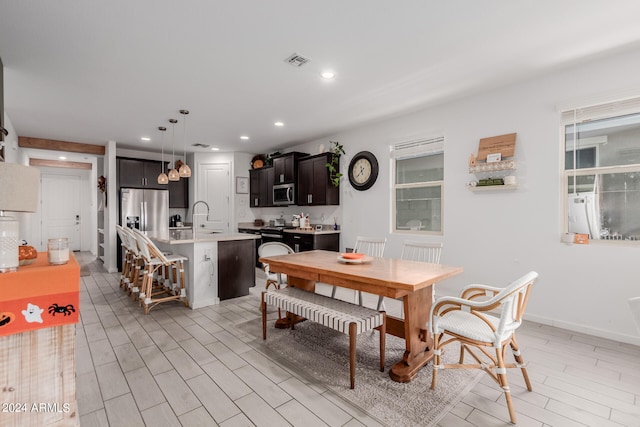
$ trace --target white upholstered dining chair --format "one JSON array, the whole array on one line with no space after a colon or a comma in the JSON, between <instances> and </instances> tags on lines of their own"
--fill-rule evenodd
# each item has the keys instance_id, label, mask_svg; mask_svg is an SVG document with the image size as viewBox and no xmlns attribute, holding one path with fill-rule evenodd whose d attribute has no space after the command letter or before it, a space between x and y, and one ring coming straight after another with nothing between
<instances>
[{"instance_id":1,"label":"white upholstered dining chair","mask_svg":"<svg viewBox=\"0 0 640 427\"><path fill-rule=\"evenodd\" d=\"M443 246L443 242L427 242L408 240L403 241L403 247L401 255L401 259L406 260L430 263L435 264L440 264L440 262ZM385 297L380 296L378 303L378 310L385 310L384 299ZM435 300L435 285L432 285L432 299ZM401 317L404 318L404 307L401 308Z\"/></svg>"},{"instance_id":2,"label":"white upholstered dining chair","mask_svg":"<svg viewBox=\"0 0 640 427\"><path fill-rule=\"evenodd\" d=\"M381 238L361 236L357 236L353 251L355 253L363 253L372 257L383 257L383 256L387 238ZM363 304L362 291L353 291L357 297L357 303L362 306ZM337 288L334 284L332 287L331 297L335 298Z\"/></svg>"},{"instance_id":3,"label":"white upholstered dining chair","mask_svg":"<svg viewBox=\"0 0 640 427\"><path fill-rule=\"evenodd\" d=\"M408 260L431 263L436 264L440 264L440 260L442 252L443 244L442 242L423 242L419 241L405 240L403 244L401 259Z\"/></svg>"},{"instance_id":4,"label":"white upholstered dining chair","mask_svg":"<svg viewBox=\"0 0 640 427\"><path fill-rule=\"evenodd\" d=\"M537 272L531 271L503 288L475 284L465 287L458 297L442 297L433 303L429 318L429 329L433 336L433 368L431 389L435 389L439 370L455 368L472 369L482 369L502 388L510 416L510 421L515 424L516 420L506 373L507 368L520 368L528 391L532 390L531 385L521 353L515 337L515 332L521 324L532 285L538 276ZM448 345L456 342L460 343L460 356L457 364L444 364L442 360L443 349ZM511 348L516 363L505 363L506 348ZM473 358L473 363L464 363L465 351Z\"/></svg>"},{"instance_id":5,"label":"white upholstered dining chair","mask_svg":"<svg viewBox=\"0 0 640 427\"><path fill-rule=\"evenodd\" d=\"M291 254L295 251L289 246L280 242L267 242L259 246L258 251L258 255L260 258L274 256ZM268 263L262 263L263 269L268 277L265 286L265 290L272 286L276 289L280 289L282 285L286 285L286 275L279 273L273 273L270 271Z\"/></svg>"},{"instance_id":6,"label":"white upholstered dining chair","mask_svg":"<svg viewBox=\"0 0 640 427\"><path fill-rule=\"evenodd\" d=\"M258 251L258 255L260 258L265 257L283 255L292 254L296 252L289 246L281 242L266 242L259 246ZM263 269L267 275L267 279L265 285L265 289L269 289L270 285L279 290L282 287L287 285L287 275L279 272L273 273L270 271L268 263L262 263ZM278 308L278 318L282 317L280 308Z\"/></svg>"}]
</instances>

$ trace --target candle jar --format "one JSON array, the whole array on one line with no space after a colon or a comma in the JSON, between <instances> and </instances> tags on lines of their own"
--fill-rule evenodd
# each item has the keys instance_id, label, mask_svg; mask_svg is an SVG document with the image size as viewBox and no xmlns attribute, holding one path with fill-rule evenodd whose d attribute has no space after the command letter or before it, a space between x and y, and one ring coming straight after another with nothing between
<instances>
[{"instance_id":1,"label":"candle jar","mask_svg":"<svg viewBox=\"0 0 640 427\"><path fill-rule=\"evenodd\" d=\"M67 238L53 238L48 240L48 260L49 264L54 265L60 265L68 263L69 259L69 246Z\"/></svg>"}]
</instances>

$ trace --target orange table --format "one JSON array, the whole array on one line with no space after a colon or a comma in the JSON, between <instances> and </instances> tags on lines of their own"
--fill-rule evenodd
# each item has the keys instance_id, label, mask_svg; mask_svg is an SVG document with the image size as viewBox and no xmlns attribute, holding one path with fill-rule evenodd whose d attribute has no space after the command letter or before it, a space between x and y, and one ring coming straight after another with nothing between
<instances>
[{"instance_id":1,"label":"orange table","mask_svg":"<svg viewBox=\"0 0 640 427\"><path fill-rule=\"evenodd\" d=\"M19 267L17 272L0 274L0 401L4 406L0 410L0 426L36 427L45 426L76 426L79 422L77 410L75 372L75 324L79 319L80 267L72 255L68 264L56 266L48 265L47 252L42 252L33 264Z\"/></svg>"},{"instance_id":2,"label":"orange table","mask_svg":"<svg viewBox=\"0 0 640 427\"><path fill-rule=\"evenodd\" d=\"M461 273L463 268L396 259L373 258L371 262L360 264L346 264L338 262L338 252L316 250L287 255L259 258L263 262L268 263L271 272L287 273L287 285L314 291L316 282L321 282L392 298L403 298L404 319L387 316L387 333L403 338L407 344L403 359L390 368L390 377L397 382L410 382L420 369L433 357L431 349L432 339L426 329L432 298L432 286L437 282Z\"/></svg>"},{"instance_id":3,"label":"orange table","mask_svg":"<svg viewBox=\"0 0 640 427\"><path fill-rule=\"evenodd\" d=\"M0 336L9 335L26 331L68 324L74 324L78 322L79 312L80 267L74 257L70 256L69 263L62 265L48 265L47 252L40 252L36 260L32 265L20 266L18 272L4 273L0 274Z\"/></svg>"}]
</instances>

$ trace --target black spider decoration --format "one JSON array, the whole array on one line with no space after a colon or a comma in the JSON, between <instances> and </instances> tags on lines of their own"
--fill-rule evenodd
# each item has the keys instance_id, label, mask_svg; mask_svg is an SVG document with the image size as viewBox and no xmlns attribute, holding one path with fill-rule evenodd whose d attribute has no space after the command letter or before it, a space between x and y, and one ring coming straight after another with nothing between
<instances>
[{"instance_id":1,"label":"black spider decoration","mask_svg":"<svg viewBox=\"0 0 640 427\"><path fill-rule=\"evenodd\" d=\"M76 312L73 305L60 306L56 304L54 304L49 307L48 311L51 315L55 316L56 313L61 313L65 316L71 315L72 312Z\"/></svg>"}]
</instances>

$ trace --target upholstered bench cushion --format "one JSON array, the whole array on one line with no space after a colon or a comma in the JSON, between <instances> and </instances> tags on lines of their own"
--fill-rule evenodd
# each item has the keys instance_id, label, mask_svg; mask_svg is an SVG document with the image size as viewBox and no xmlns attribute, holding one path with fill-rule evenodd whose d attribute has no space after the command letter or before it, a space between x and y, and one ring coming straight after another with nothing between
<instances>
[{"instance_id":1,"label":"upholstered bench cushion","mask_svg":"<svg viewBox=\"0 0 640 427\"><path fill-rule=\"evenodd\" d=\"M349 334L349 324L355 322L358 334L369 331L382 325L384 321L384 314L376 310L360 306L343 301L334 299L318 294L291 287L278 290L275 289L264 291L264 300L266 304L273 305L290 312L343 333Z\"/></svg>"}]
</instances>

